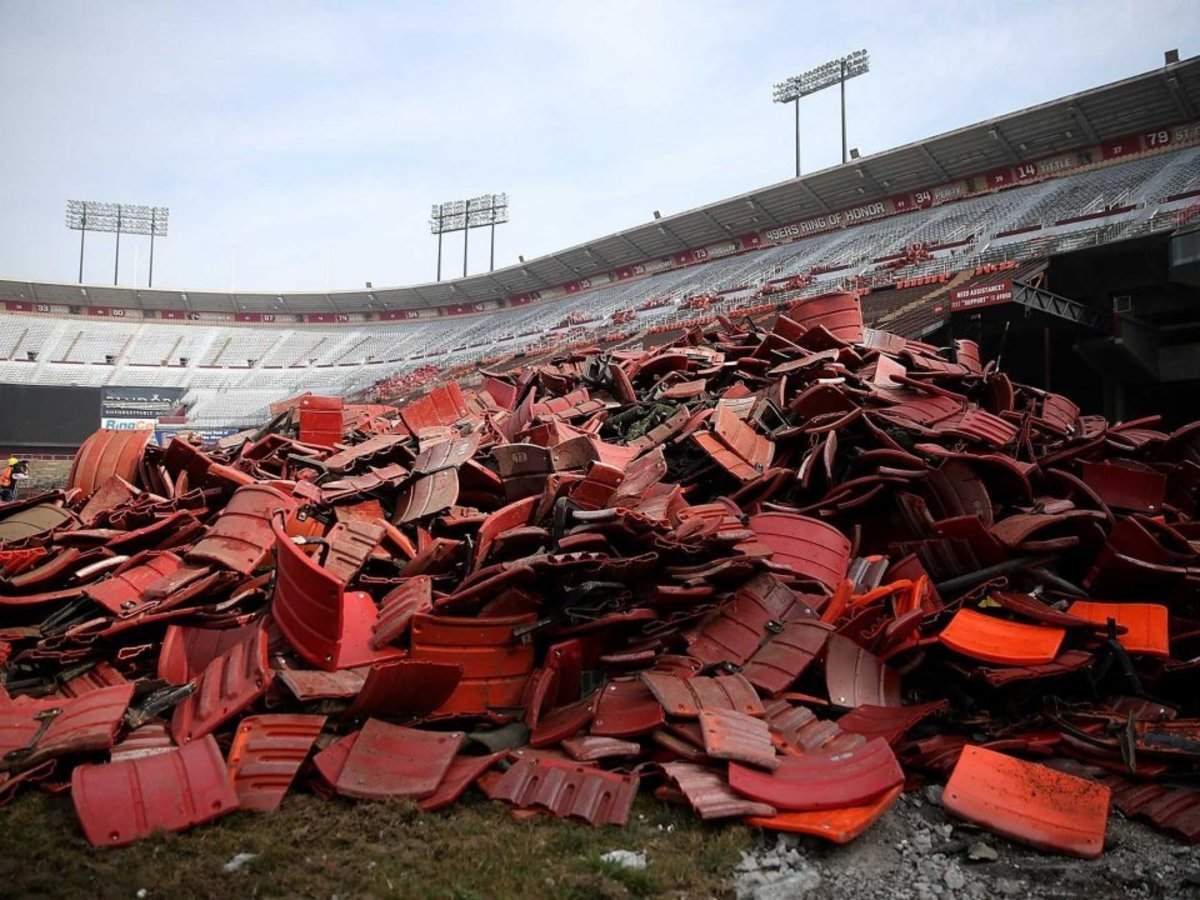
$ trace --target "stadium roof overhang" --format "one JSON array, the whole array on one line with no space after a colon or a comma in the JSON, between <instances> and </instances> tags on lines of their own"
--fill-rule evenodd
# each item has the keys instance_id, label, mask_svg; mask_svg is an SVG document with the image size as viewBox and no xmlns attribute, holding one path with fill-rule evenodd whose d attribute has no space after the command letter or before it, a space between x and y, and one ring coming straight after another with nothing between
<instances>
[{"instance_id":1,"label":"stadium roof overhang","mask_svg":"<svg viewBox=\"0 0 1200 900\"><path fill-rule=\"evenodd\" d=\"M486 274L408 287L317 293L251 293L190 292L0 281L0 295L36 302L151 309L301 313L431 307L487 300L546 289L753 232L885 199L890 196L1085 147L1127 135L1200 118L1200 57L1193 57L1130 78L1042 104L659 219Z\"/></svg>"}]
</instances>

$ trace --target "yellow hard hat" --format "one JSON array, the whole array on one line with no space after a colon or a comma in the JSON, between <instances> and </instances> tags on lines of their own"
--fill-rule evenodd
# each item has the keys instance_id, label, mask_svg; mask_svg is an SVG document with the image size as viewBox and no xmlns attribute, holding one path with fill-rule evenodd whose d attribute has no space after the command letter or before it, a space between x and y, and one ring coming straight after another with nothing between
<instances>
[{"instance_id":1,"label":"yellow hard hat","mask_svg":"<svg viewBox=\"0 0 1200 900\"><path fill-rule=\"evenodd\" d=\"M7 461L7 465L11 466L15 466L19 461L15 456L10 456Z\"/></svg>"}]
</instances>

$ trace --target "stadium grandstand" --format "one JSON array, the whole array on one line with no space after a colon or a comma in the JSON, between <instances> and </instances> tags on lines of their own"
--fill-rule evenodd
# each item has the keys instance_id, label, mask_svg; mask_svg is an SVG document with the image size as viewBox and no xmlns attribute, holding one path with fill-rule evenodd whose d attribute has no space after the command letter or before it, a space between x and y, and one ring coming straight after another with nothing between
<instances>
[{"instance_id":1,"label":"stadium grandstand","mask_svg":"<svg viewBox=\"0 0 1200 900\"><path fill-rule=\"evenodd\" d=\"M956 335L976 338L1020 380L1071 387L1114 418L1135 414L1144 400L1165 408L1200 381L1200 322L1195 309L1200 252L1200 56L1116 82L662 218L488 274L408 287L316 293L231 293L0 281L0 383L88 391L160 391L174 423L218 433L263 422L272 403L304 391L388 400L448 374L504 365L573 346L651 341L719 316L760 315L800 298L841 290L858 291L870 326L934 343ZM36 435L1 434L6 446L51 444Z\"/></svg>"}]
</instances>

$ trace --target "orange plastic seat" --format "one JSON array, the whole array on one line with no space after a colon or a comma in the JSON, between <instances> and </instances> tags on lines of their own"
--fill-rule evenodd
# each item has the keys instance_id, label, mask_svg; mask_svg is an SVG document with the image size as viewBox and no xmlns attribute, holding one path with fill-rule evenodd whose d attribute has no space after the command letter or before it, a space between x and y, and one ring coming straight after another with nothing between
<instances>
[{"instance_id":1,"label":"orange plastic seat","mask_svg":"<svg viewBox=\"0 0 1200 900\"><path fill-rule=\"evenodd\" d=\"M966 745L942 794L944 805L949 812L1015 840L1046 850L1088 858L1098 858L1103 851L1111 790L1105 785L973 745Z\"/></svg>"},{"instance_id":2,"label":"orange plastic seat","mask_svg":"<svg viewBox=\"0 0 1200 900\"><path fill-rule=\"evenodd\" d=\"M1070 614L1102 625L1109 619L1114 619L1119 626L1125 626L1126 632L1117 636L1118 641L1128 652L1165 657L1169 657L1168 608L1157 604L1106 602L1080 600L1072 603L1069 608Z\"/></svg>"},{"instance_id":3,"label":"orange plastic seat","mask_svg":"<svg viewBox=\"0 0 1200 900\"><path fill-rule=\"evenodd\" d=\"M903 785L896 785L869 802L862 805L823 810L781 813L770 817L752 816L745 819L745 823L770 830L805 834L825 839L838 844L845 844L862 834L892 806L903 791Z\"/></svg>"},{"instance_id":4,"label":"orange plastic seat","mask_svg":"<svg viewBox=\"0 0 1200 900\"><path fill-rule=\"evenodd\" d=\"M1047 663L1056 658L1066 633L1064 628L1019 623L984 614L968 608L961 608L939 635L940 642L960 654L986 662L1010 665L1035 665Z\"/></svg>"}]
</instances>

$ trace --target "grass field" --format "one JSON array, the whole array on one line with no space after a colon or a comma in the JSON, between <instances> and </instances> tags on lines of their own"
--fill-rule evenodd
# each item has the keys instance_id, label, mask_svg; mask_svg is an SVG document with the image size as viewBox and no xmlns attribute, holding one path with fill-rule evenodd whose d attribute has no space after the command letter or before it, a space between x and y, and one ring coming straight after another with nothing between
<instances>
[{"instance_id":1,"label":"grass field","mask_svg":"<svg viewBox=\"0 0 1200 900\"><path fill-rule=\"evenodd\" d=\"M538 816L530 821L515 821L504 805L470 797L444 813L422 814L409 804L327 801L301 792L288 795L281 810L272 814L237 813L184 834L157 836L127 848L95 850L82 837L69 797L27 792L0 814L0 896L164 898L201 897L310 897L531 898L728 897L731 870L752 840L751 830L739 825L702 825L692 813L642 797L635 804L628 828L602 827ZM599 859L613 848L646 852L650 864L643 870L625 869ZM222 867L238 853L258 854L235 872L225 872Z\"/></svg>"}]
</instances>

